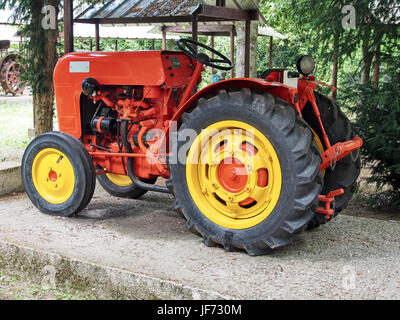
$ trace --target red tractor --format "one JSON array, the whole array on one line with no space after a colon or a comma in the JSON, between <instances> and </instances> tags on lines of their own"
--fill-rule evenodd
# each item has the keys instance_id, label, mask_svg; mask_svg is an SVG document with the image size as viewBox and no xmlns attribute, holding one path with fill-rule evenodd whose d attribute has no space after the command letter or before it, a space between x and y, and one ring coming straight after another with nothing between
<instances>
[{"instance_id":1,"label":"red tractor","mask_svg":"<svg viewBox=\"0 0 400 320\"><path fill-rule=\"evenodd\" d=\"M35 206L44 213L59 216L71 216L83 210L91 200L97 179L105 190L116 197L137 198L149 191L172 193L176 200L174 209L187 220L187 229L203 237L206 246L220 245L229 251L242 249L251 255L259 255L294 242L299 234L307 228L313 228L330 220L343 209L352 196L360 169L359 150L363 141L354 135L351 123L334 101L314 91L320 85L311 74L314 68L314 61L309 55L298 59L298 72L283 70L268 70L263 79L238 78L217 82L197 92L204 66L225 70L232 69L232 62L220 53L198 42L183 39L178 41L179 51L103 52L66 54L57 64L54 74L57 109L60 132L50 132L37 137L26 149L22 163L22 173L25 190ZM166 179L166 186L155 184L159 177ZM210 53L217 58L209 58Z\"/></svg>"}]
</instances>

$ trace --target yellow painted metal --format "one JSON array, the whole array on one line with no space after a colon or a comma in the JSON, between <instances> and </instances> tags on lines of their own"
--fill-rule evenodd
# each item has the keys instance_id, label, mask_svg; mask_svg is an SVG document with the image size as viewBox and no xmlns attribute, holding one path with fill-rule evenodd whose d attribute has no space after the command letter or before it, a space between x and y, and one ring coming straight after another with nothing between
<instances>
[{"instance_id":1,"label":"yellow painted metal","mask_svg":"<svg viewBox=\"0 0 400 320\"><path fill-rule=\"evenodd\" d=\"M35 188L41 197L47 201L54 204L60 204L65 202L72 196L75 186L75 175L73 167L67 156L59 150L51 148L46 148L38 153L33 161L32 170L32 177Z\"/></svg>"},{"instance_id":2,"label":"yellow painted metal","mask_svg":"<svg viewBox=\"0 0 400 320\"><path fill-rule=\"evenodd\" d=\"M316 143L320 152L321 156L322 157L325 151L325 150L321 141L319 137L315 131L310 127L311 131L312 131L314 136L314 140ZM326 170L324 169L323 168L322 172L325 177L325 174Z\"/></svg>"},{"instance_id":3,"label":"yellow painted metal","mask_svg":"<svg viewBox=\"0 0 400 320\"><path fill-rule=\"evenodd\" d=\"M108 173L106 175L109 180L114 184L121 187L127 187L132 185L133 183L129 176L116 174Z\"/></svg>"},{"instance_id":4,"label":"yellow painted metal","mask_svg":"<svg viewBox=\"0 0 400 320\"><path fill-rule=\"evenodd\" d=\"M209 219L220 226L232 229L244 229L252 227L263 221L271 214L277 203L281 192L282 182L282 175L280 163L276 152L270 141L258 130L245 122L228 120L215 123L202 131L197 137L190 148L187 159L186 172L186 180L191 195L195 203L202 213ZM242 189L236 192L231 192L222 186L218 174L218 169L221 163L233 158L239 163L243 164L245 169L236 174L247 175L247 181ZM267 170L268 176L268 182L266 186L259 186L259 170ZM250 145L255 152L249 152L243 145Z\"/></svg>"}]
</instances>

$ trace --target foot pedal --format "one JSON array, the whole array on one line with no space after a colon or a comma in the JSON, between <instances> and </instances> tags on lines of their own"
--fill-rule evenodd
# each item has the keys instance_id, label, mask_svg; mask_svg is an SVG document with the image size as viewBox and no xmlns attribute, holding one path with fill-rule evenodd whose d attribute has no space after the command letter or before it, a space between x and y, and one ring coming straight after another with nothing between
<instances>
[{"instance_id":1,"label":"foot pedal","mask_svg":"<svg viewBox=\"0 0 400 320\"><path fill-rule=\"evenodd\" d=\"M317 213L324 214L328 220L334 215L334 208L332 208L332 204L334 201L336 196L338 196L342 194L344 194L344 189L338 189L331 192L326 195L322 195L318 196L318 200L325 203L325 207L319 207L316 211Z\"/></svg>"}]
</instances>

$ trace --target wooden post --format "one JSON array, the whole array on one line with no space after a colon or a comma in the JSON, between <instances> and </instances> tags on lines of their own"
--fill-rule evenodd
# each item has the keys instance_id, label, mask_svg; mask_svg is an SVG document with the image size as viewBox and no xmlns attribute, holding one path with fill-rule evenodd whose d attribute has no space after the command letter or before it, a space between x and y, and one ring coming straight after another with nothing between
<instances>
[{"instance_id":1,"label":"wooden post","mask_svg":"<svg viewBox=\"0 0 400 320\"><path fill-rule=\"evenodd\" d=\"M118 41L116 38L115 43L115 51L118 51Z\"/></svg>"},{"instance_id":2,"label":"wooden post","mask_svg":"<svg viewBox=\"0 0 400 320\"><path fill-rule=\"evenodd\" d=\"M155 48L155 39L152 39L152 49L154 52Z\"/></svg>"},{"instance_id":3,"label":"wooden post","mask_svg":"<svg viewBox=\"0 0 400 320\"><path fill-rule=\"evenodd\" d=\"M192 16L192 40L194 41L198 41L198 17L197 13L194 13ZM195 51L197 52L197 46L194 46Z\"/></svg>"},{"instance_id":4,"label":"wooden post","mask_svg":"<svg viewBox=\"0 0 400 320\"><path fill-rule=\"evenodd\" d=\"M90 38L90 51L93 51L93 40L94 39Z\"/></svg>"},{"instance_id":5,"label":"wooden post","mask_svg":"<svg viewBox=\"0 0 400 320\"><path fill-rule=\"evenodd\" d=\"M214 35L212 35L211 38L211 48L214 49L215 44L214 39ZM211 68L211 76L214 75L214 68ZM211 55L211 59L214 59L215 56L213 52Z\"/></svg>"},{"instance_id":6,"label":"wooden post","mask_svg":"<svg viewBox=\"0 0 400 320\"><path fill-rule=\"evenodd\" d=\"M165 26L163 26L161 27L162 37L162 50L166 50L167 44L166 45L167 40Z\"/></svg>"},{"instance_id":7,"label":"wooden post","mask_svg":"<svg viewBox=\"0 0 400 320\"><path fill-rule=\"evenodd\" d=\"M250 20L246 20L245 29L245 76L247 79L250 75L250 49L251 33L251 29L250 31L251 26L251 22Z\"/></svg>"},{"instance_id":8,"label":"wooden post","mask_svg":"<svg viewBox=\"0 0 400 320\"><path fill-rule=\"evenodd\" d=\"M234 31L234 27L232 24L230 32L230 57L233 64L234 66L235 64L235 47ZM233 78L234 78L234 68L232 68L230 72L230 77Z\"/></svg>"},{"instance_id":9,"label":"wooden post","mask_svg":"<svg viewBox=\"0 0 400 320\"><path fill-rule=\"evenodd\" d=\"M65 54L74 51L73 34L73 0L64 0L64 52Z\"/></svg>"},{"instance_id":10,"label":"wooden post","mask_svg":"<svg viewBox=\"0 0 400 320\"><path fill-rule=\"evenodd\" d=\"M269 47L269 68L272 69L272 64L274 63L272 63L273 47L273 38L274 37L270 36Z\"/></svg>"},{"instance_id":11,"label":"wooden post","mask_svg":"<svg viewBox=\"0 0 400 320\"><path fill-rule=\"evenodd\" d=\"M100 51L100 35L99 24L100 23L96 22L95 27L95 51Z\"/></svg>"}]
</instances>

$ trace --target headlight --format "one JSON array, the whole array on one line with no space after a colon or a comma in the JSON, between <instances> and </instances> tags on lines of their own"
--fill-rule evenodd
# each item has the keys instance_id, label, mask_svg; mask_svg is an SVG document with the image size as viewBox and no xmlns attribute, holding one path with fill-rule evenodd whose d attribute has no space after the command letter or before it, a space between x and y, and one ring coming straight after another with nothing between
<instances>
[{"instance_id":1,"label":"headlight","mask_svg":"<svg viewBox=\"0 0 400 320\"><path fill-rule=\"evenodd\" d=\"M96 96L97 92L98 91L100 86L97 80L93 78L87 78L83 80L82 85L82 90L84 94L90 97L92 97Z\"/></svg>"},{"instance_id":2,"label":"headlight","mask_svg":"<svg viewBox=\"0 0 400 320\"><path fill-rule=\"evenodd\" d=\"M315 67L315 63L313 57L308 55L305 55L298 58L296 65L297 63L297 69L301 74L309 76L307 75L309 75L313 72Z\"/></svg>"}]
</instances>

